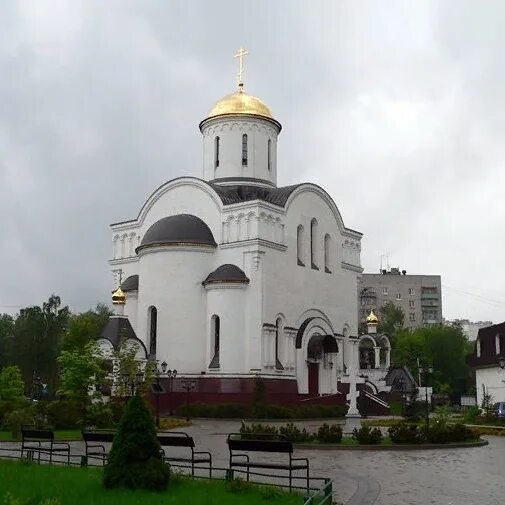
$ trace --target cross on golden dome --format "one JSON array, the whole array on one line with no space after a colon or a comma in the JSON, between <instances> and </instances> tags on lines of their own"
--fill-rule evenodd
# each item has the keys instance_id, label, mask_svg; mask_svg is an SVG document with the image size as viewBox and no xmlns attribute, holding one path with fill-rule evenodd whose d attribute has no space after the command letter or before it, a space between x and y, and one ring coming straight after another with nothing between
<instances>
[{"instance_id":1,"label":"cross on golden dome","mask_svg":"<svg viewBox=\"0 0 505 505\"><path fill-rule=\"evenodd\" d=\"M234 56L234 58L238 58L238 63L237 82L238 90L242 92L244 87L243 78L245 70L244 63L244 58L248 53L248 51L242 47L238 50L238 51Z\"/></svg>"}]
</instances>

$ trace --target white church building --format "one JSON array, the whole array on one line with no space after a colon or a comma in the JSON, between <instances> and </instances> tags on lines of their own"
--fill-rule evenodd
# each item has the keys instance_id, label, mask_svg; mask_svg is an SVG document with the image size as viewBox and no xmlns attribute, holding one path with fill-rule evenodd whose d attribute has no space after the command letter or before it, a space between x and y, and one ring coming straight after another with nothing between
<instances>
[{"instance_id":1,"label":"white church building","mask_svg":"<svg viewBox=\"0 0 505 505\"><path fill-rule=\"evenodd\" d=\"M203 164L200 177L180 177L162 184L143 202L136 217L112 224L112 257L109 262L114 273L121 273L125 303L119 305L116 326L132 339L138 339L145 355L178 371L173 390L179 391L178 380L195 379L193 401L247 401L253 393L255 380L260 376L265 384L268 398L273 402L284 403L322 395L334 395L341 403L345 403L349 370L359 368L357 284L361 271L360 254L362 234L346 226L336 203L324 189L312 182L278 187L278 174L283 172L276 153L282 126L264 102L245 92L240 69L238 89L217 102L199 125L203 142ZM120 344L116 330L109 328L109 333L102 336L114 347Z\"/></svg>"}]
</instances>

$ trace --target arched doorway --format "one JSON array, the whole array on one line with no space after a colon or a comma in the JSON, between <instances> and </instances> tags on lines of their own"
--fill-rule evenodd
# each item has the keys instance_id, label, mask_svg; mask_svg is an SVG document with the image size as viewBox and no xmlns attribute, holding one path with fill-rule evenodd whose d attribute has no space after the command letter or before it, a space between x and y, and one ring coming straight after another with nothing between
<instances>
[{"instance_id":1,"label":"arched doorway","mask_svg":"<svg viewBox=\"0 0 505 505\"><path fill-rule=\"evenodd\" d=\"M333 335L327 335L315 334L310 337L307 347L307 362L308 384L308 391L309 395L314 396L321 394L320 387L320 368L321 366L331 374L333 369L333 362L331 356L339 351L336 340Z\"/></svg>"}]
</instances>

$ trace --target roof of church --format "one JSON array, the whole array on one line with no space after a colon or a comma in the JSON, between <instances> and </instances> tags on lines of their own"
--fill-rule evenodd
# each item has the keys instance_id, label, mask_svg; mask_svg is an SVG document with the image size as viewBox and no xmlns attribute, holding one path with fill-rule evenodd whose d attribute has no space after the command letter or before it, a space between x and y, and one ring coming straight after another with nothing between
<instances>
[{"instance_id":1,"label":"roof of church","mask_svg":"<svg viewBox=\"0 0 505 505\"><path fill-rule=\"evenodd\" d=\"M202 284L205 285L213 283L249 283L249 280L245 273L237 266L233 264L223 264L215 270L209 274Z\"/></svg>"},{"instance_id":2,"label":"roof of church","mask_svg":"<svg viewBox=\"0 0 505 505\"><path fill-rule=\"evenodd\" d=\"M294 190L302 184L298 184L282 187L266 187L253 185L241 184L227 186L223 186L213 183L209 183L219 196L224 205L228 205L248 201L259 199L280 207L284 207L289 197Z\"/></svg>"},{"instance_id":3,"label":"roof of church","mask_svg":"<svg viewBox=\"0 0 505 505\"><path fill-rule=\"evenodd\" d=\"M152 225L145 233L140 245L136 250L136 252L144 248L165 245L170 245L183 244L217 246L212 233L207 224L202 220L194 215L186 214L179 214L160 219Z\"/></svg>"},{"instance_id":4,"label":"roof of church","mask_svg":"<svg viewBox=\"0 0 505 505\"><path fill-rule=\"evenodd\" d=\"M133 328L128 318L123 316L119 317L115 316L111 316L101 333L100 337L110 341L114 349L118 350L123 342L130 339L137 341L142 347L146 353L147 357L147 351L143 342L137 337Z\"/></svg>"},{"instance_id":5,"label":"roof of church","mask_svg":"<svg viewBox=\"0 0 505 505\"><path fill-rule=\"evenodd\" d=\"M123 292L136 291L138 290L139 282L139 276L137 275L131 275L125 279L120 286Z\"/></svg>"}]
</instances>

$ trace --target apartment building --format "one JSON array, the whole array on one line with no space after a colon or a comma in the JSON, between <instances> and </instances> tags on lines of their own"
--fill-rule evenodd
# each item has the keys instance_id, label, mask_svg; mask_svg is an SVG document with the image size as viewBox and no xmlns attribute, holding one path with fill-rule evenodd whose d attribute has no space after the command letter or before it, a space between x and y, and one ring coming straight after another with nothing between
<instances>
[{"instance_id":1,"label":"apartment building","mask_svg":"<svg viewBox=\"0 0 505 505\"><path fill-rule=\"evenodd\" d=\"M404 270L400 271L397 267L389 270L383 270L377 274L363 273L358 285L359 322L364 321L372 308L380 316L380 308L388 302L392 302L403 310L405 317L404 327L416 328L422 326L442 323L442 304L441 281L440 275L410 275Z\"/></svg>"}]
</instances>

